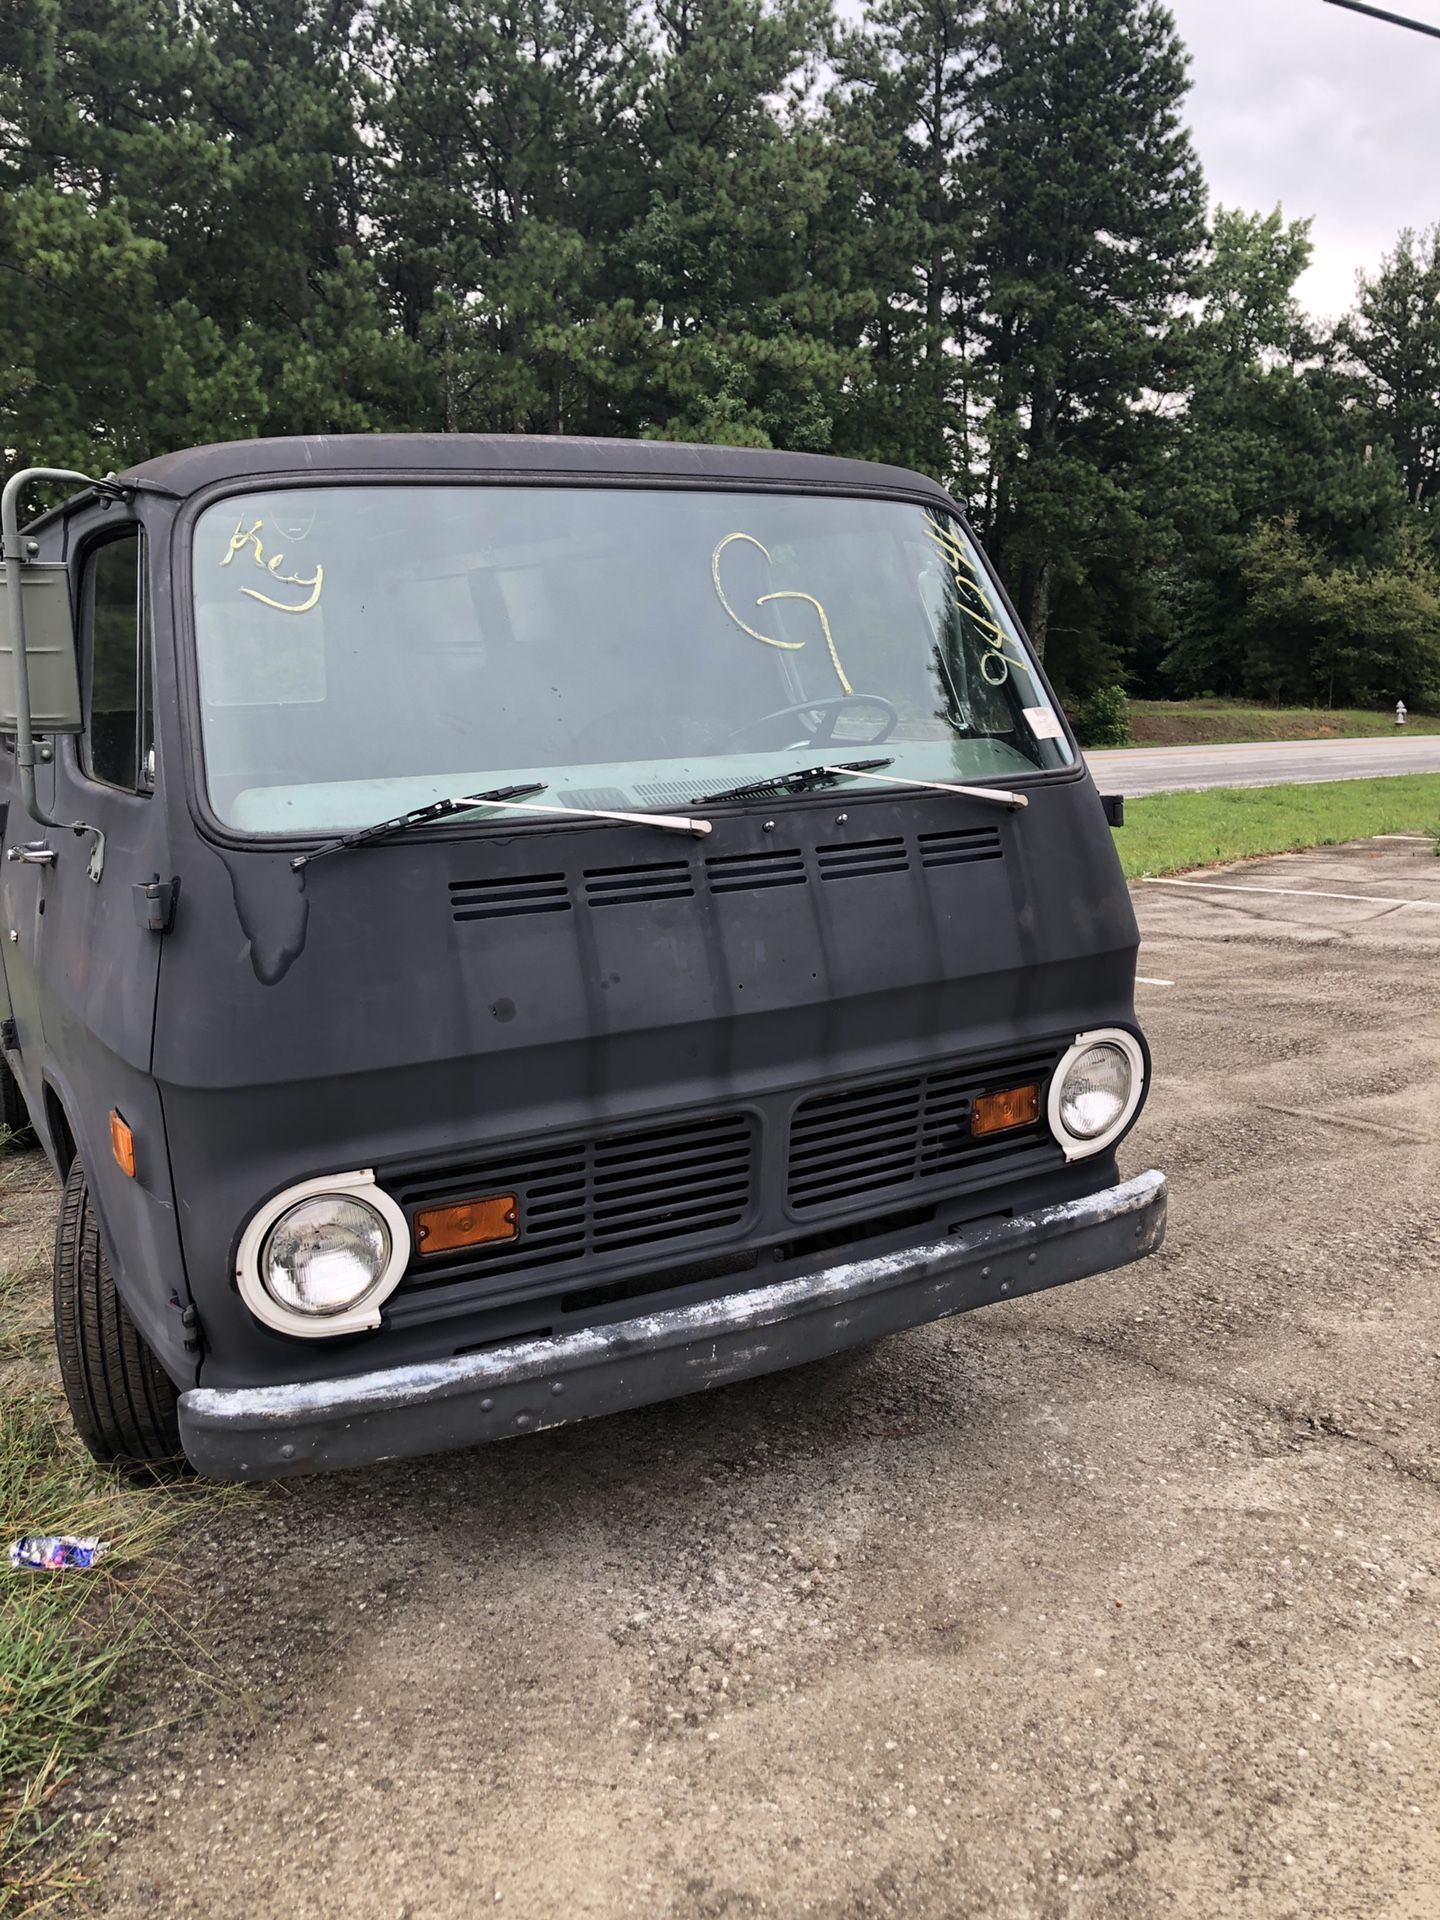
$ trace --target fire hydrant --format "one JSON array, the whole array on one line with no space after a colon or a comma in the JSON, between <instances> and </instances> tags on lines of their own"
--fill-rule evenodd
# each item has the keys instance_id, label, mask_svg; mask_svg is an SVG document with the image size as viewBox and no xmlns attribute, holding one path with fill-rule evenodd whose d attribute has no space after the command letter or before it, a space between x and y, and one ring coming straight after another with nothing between
<instances>
[{"instance_id":1,"label":"fire hydrant","mask_svg":"<svg viewBox=\"0 0 1440 1920\"><path fill-rule=\"evenodd\" d=\"M1405 726L1408 716L1408 711L1403 701L1399 701L1396 706L1395 713L1395 724L1397 728Z\"/></svg>"}]
</instances>

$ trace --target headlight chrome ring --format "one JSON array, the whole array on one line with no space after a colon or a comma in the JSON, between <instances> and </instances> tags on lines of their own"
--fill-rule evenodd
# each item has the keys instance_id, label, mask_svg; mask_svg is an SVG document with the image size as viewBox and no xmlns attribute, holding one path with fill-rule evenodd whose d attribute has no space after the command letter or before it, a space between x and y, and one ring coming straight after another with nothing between
<instances>
[{"instance_id":1,"label":"headlight chrome ring","mask_svg":"<svg viewBox=\"0 0 1440 1920\"><path fill-rule=\"evenodd\" d=\"M1143 1048L1135 1035L1126 1029L1106 1028L1079 1034L1058 1064L1051 1078L1047 1102L1047 1117L1050 1129L1069 1161L1093 1156L1114 1144L1130 1125L1143 1097L1146 1084L1146 1066ZM1084 1094L1074 1085L1067 1090L1067 1082L1084 1080L1082 1065L1087 1055L1093 1055L1091 1080L1095 1083L1090 1105L1095 1111L1092 1129L1067 1123L1067 1109L1074 1120ZM1123 1067L1128 1073L1128 1084L1113 1111L1108 1110L1103 1083L1107 1075Z\"/></svg>"},{"instance_id":2,"label":"headlight chrome ring","mask_svg":"<svg viewBox=\"0 0 1440 1920\"><path fill-rule=\"evenodd\" d=\"M381 1306L397 1285L409 1261L411 1246L408 1222L400 1206L375 1184L373 1171L365 1169L300 1182L273 1196L253 1214L241 1237L236 1258L236 1282L245 1305L267 1327L301 1338L327 1338L378 1327ZM348 1294L346 1261L359 1276ZM299 1304L308 1287L316 1303L308 1307Z\"/></svg>"}]
</instances>

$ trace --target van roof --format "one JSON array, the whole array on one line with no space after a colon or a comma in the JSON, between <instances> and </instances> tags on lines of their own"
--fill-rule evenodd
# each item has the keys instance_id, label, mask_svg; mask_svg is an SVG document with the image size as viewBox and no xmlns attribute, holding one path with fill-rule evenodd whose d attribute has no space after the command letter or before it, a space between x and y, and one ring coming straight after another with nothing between
<instances>
[{"instance_id":1,"label":"van roof","mask_svg":"<svg viewBox=\"0 0 1440 1920\"><path fill-rule=\"evenodd\" d=\"M498 479L511 475L563 479L589 477L646 480L661 485L760 483L835 492L926 495L942 501L948 497L934 481L906 470L877 463L801 453L668 442L550 436L455 434L357 434L258 438L190 448L142 462L121 475L184 497L221 480L323 473L351 476L421 474L431 478L455 474Z\"/></svg>"}]
</instances>

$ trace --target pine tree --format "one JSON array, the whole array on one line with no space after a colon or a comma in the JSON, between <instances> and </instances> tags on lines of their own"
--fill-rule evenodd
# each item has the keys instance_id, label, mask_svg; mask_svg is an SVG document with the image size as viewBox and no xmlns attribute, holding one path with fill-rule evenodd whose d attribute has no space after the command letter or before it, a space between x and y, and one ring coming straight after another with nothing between
<instances>
[{"instance_id":1,"label":"pine tree","mask_svg":"<svg viewBox=\"0 0 1440 1920\"><path fill-rule=\"evenodd\" d=\"M631 0L521 0L497 10L481 10L465 0L379 0L363 41L375 85L368 118L377 157L373 213L381 259L407 336L422 348L435 372L428 423L442 427L520 431L587 430L596 424L596 397L609 383L605 355L617 343L598 278L602 244L624 212L623 194L633 155L633 116L647 60Z\"/></svg>"},{"instance_id":2,"label":"pine tree","mask_svg":"<svg viewBox=\"0 0 1440 1920\"><path fill-rule=\"evenodd\" d=\"M884 0L868 12L860 29L841 35L837 48L838 82L827 105L835 247L826 265L872 296L861 340L870 353L869 377L856 395L850 439L856 450L923 469L966 490L969 470L968 272L971 248L968 213L960 187L971 124L971 91L977 7L972 0Z\"/></svg>"},{"instance_id":3,"label":"pine tree","mask_svg":"<svg viewBox=\"0 0 1440 1920\"><path fill-rule=\"evenodd\" d=\"M171 275L171 249L221 160L216 144L192 115L193 49L174 0L24 0L7 12L0 35L0 124L3 128L0 209L0 415L15 458L101 467L123 463L192 439L244 432L260 405L259 369L247 349L234 349L205 310L197 282Z\"/></svg>"},{"instance_id":4,"label":"pine tree","mask_svg":"<svg viewBox=\"0 0 1440 1920\"><path fill-rule=\"evenodd\" d=\"M1039 651L1045 651L1057 595L1083 593L1100 557L1120 550L1143 503L1127 496L1124 442L1153 398L1174 387L1178 304L1190 292L1201 227L1202 185L1181 113L1188 64L1167 8L1152 0L993 0L986 12L984 65L974 88L978 126L970 181L977 232L977 259L985 280L982 363L992 383L988 487L981 513Z\"/></svg>"},{"instance_id":5,"label":"pine tree","mask_svg":"<svg viewBox=\"0 0 1440 1920\"><path fill-rule=\"evenodd\" d=\"M665 437L825 448L832 443L837 400L857 365L840 335L843 300L812 271L827 182L825 142L804 112L828 19L827 0L665 0L655 10L657 41L638 119L638 206L606 256L612 290L647 314L642 375L629 416L632 430Z\"/></svg>"}]
</instances>

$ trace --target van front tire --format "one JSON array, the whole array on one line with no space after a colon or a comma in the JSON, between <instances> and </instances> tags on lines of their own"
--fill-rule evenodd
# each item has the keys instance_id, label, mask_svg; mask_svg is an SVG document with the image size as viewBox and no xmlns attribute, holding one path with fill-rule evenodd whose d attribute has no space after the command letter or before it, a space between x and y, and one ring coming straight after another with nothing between
<instances>
[{"instance_id":1,"label":"van front tire","mask_svg":"<svg viewBox=\"0 0 1440 1920\"><path fill-rule=\"evenodd\" d=\"M82 1163L76 1158L66 1179L55 1243L54 1278L54 1321L60 1370L75 1427L91 1455L99 1462L148 1469L183 1466L177 1415L178 1392L142 1338L117 1291L103 1249Z\"/></svg>"}]
</instances>

